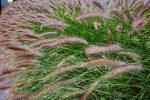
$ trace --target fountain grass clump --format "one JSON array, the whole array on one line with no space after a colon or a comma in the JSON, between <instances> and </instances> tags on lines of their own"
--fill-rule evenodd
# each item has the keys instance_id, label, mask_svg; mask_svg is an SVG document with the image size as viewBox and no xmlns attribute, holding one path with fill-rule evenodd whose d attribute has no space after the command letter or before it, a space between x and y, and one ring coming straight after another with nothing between
<instances>
[{"instance_id":1,"label":"fountain grass clump","mask_svg":"<svg viewBox=\"0 0 150 100\"><path fill-rule=\"evenodd\" d=\"M149 92L148 88L149 80L149 70L148 66L149 58L148 46L149 20L148 18L150 2L142 1L127 0L128 2L122 0L112 1L107 4L100 2L102 0L88 0L80 1L82 0L71 1L67 0L63 1L35 0L28 0L24 1L20 0L15 2L3 11L3 15L1 17L2 25L3 29L0 30L2 34L0 45L9 52L13 52L11 58L8 59L13 61L12 68L18 72L11 70L7 61L2 65L7 65L5 69L2 70L2 76L7 75L4 80L8 79L11 75L12 79L12 83L1 85L4 87L9 84L9 87L5 87L11 92L8 96L14 99L48 100L58 100L62 99L69 100L79 100L122 99L142 99L144 100L149 98ZM10 15L13 15L12 19L10 19Z\"/></svg>"}]
</instances>

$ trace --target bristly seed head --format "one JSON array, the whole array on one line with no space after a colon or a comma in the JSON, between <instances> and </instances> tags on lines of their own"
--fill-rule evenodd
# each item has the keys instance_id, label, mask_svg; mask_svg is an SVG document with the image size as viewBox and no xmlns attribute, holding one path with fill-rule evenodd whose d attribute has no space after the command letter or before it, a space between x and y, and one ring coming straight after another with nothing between
<instances>
[{"instance_id":1,"label":"bristly seed head","mask_svg":"<svg viewBox=\"0 0 150 100\"><path fill-rule=\"evenodd\" d=\"M86 51L85 50L86 54L91 55L93 55L105 53L109 53L114 52L121 51L122 48L118 45L114 44L114 45L105 46L93 45L92 45L85 49L87 50Z\"/></svg>"}]
</instances>

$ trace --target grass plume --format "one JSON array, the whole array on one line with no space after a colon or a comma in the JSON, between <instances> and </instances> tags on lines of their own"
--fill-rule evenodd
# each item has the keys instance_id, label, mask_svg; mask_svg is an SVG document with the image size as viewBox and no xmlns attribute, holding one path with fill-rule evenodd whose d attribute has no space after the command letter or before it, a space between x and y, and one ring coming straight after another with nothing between
<instances>
[{"instance_id":1,"label":"grass plume","mask_svg":"<svg viewBox=\"0 0 150 100\"><path fill-rule=\"evenodd\" d=\"M90 55L94 55L104 53L109 53L114 52L121 51L122 48L118 45L113 44L115 45L104 46L92 45L88 47L87 46L85 53L86 51L86 54Z\"/></svg>"},{"instance_id":2,"label":"grass plume","mask_svg":"<svg viewBox=\"0 0 150 100\"><path fill-rule=\"evenodd\" d=\"M68 80L55 83L46 87L38 93L32 97L29 97L33 99L33 98L36 99L46 94L51 91L60 87L62 87L66 85L68 85L75 82L77 80L73 79Z\"/></svg>"}]
</instances>

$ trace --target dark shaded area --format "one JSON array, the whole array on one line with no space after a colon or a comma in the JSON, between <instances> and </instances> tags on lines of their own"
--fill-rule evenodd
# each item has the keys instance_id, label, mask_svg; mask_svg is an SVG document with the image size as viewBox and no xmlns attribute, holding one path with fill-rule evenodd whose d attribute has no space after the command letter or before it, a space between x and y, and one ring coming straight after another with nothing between
<instances>
[{"instance_id":1,"label":"dark shaded area","mask_svg":"<svg viewBox=\"0 0 150 100\"><path fill-rule=\"evenodd\" d=\"M2 5L1 0L0 1L0 14L1 16Z\"/></svg>"},{"instance_id":2,"label":"dark shaded area","mask_svg":"<svg viewBox=\"0 0 150 100\"><path fill-rule=\"evenodd\" d=\"M1 13L1 12L4 7L8 5L8 1L6 0L0 0L0 15Z\"/></svg>"}]
</instances>

